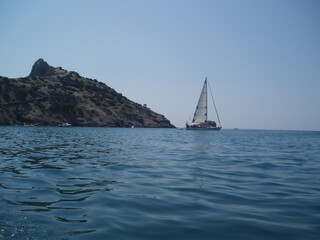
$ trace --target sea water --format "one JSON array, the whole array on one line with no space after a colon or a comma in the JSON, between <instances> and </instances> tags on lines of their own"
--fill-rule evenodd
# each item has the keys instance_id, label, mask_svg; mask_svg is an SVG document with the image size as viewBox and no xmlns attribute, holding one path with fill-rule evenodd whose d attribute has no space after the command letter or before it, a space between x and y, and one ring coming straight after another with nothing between
<instances>
[{"instance_id":1,"label":"sea water","mask_svg":"<svg viewBox=\"0 0 320 240\"><path fill-rule=\"evenodd\" d=\"M132 129L116 128L0 127L0 239L319 239L320 233L320 132L243 130L199 131L189 131L174 129Z\"/></svg>"}]
</instances>

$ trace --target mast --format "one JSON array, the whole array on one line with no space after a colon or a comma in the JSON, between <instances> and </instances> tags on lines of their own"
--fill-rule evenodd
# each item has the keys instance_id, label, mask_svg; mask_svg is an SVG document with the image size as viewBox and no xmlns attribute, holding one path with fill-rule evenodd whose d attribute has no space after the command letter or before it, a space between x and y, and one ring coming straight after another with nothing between
<instances>
[{"instance_id":1,"label":"mast","mask_svg":"<svg viewBox=\"0 0 320 240\"><path fill-rule=\"evenodd\" d=\"M205 112L206 118L205 122L209 121L208 120L208 104L207 89L207 77L205 77L205 82L206 96L206 104L205 109L206 107L206 114Z\"/></svg>"}]
</instances>

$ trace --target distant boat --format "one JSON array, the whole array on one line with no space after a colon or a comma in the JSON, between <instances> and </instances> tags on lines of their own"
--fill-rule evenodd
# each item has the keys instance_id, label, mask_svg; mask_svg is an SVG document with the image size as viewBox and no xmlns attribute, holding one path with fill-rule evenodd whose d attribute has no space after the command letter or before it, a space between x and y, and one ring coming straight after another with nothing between
<instances>
[{"instance_id":1,"label":"distant boat","mask_svg":"<svg viewBox=\"0 0 320 240\"><path fill-rule=\"evenodd\" d=\"M23 126L26 127L32 127L36 126L36 125L32 123L27 123L29 124L24 123Z\"/></svg>"},{"instance_id":2,"label":"distant boat","mask_svg":"<svg viewBox=\"0 0 320 240\"><path fill-rule=\"evenodd\" d=\"M215 108L216 114L219 122L218 126L215 121L212 121L208 120L208 109L207 90L207 86L208 86L207 82L207 78L205 78L205 80L200 96L194 115L193 119L191 124L186 123L186 129L189 130L214 130L218 131L222 128L217 110L213 97L211 92L212 100Z\"/></svg>"},{"instance_id":3,"label":"distant boat","mask_svg":"<svg viewBox=\"0 0 320 240\"><path fill-rule=\"evenodd\" d=\"M59 127L68 127L73 126L71 124L67 123L61 123L60 125L59 123Z\"/></svg>"}]
</instances>

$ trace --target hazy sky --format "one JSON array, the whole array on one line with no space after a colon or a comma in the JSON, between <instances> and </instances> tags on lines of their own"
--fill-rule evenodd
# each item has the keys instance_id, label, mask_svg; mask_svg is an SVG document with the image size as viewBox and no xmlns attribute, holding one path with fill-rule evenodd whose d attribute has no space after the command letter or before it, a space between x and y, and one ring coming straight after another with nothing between
<instances>
[{"instance_id":1,"label":"hazy sky","mask_svg":"<svg viewBox=\"0 0 320 240\"><path fill-rule=\"evenodd\" d=\"M102 1L56 0L0 0L0 75L8 77L21 77L29 75L33 62L42 57L52 66L60 66L68 70L76 71L82 76L96 79L105 83L135 102L148 105L151 109L164 115L176 126L182 127L193 114L206 75L212 87L223 128L320 130L320 1L316 0L192 0L126 0ZM213 107L209 107L211 111L210 118L216 120Z\"/></svg>"}]
</instances>

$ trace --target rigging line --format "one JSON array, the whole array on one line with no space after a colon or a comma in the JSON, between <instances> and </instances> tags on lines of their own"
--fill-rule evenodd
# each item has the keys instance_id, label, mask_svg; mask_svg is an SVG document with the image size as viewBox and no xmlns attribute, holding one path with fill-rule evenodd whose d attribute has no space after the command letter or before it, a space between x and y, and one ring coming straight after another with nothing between
<instances>
[{"instance_id":1,"label":"rigging line","mask_svg":"<svg viewBox=\"0 0 320 240\"><path fill-rule=\"evenodd\" d=\"M217 116L220 127L221 125L220 118L219 117L215 102L213 96L210 84L209 85L209 81L208 83L209 87L212 99L214 106Z\"/></svg>"}]
</instances>

